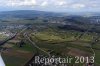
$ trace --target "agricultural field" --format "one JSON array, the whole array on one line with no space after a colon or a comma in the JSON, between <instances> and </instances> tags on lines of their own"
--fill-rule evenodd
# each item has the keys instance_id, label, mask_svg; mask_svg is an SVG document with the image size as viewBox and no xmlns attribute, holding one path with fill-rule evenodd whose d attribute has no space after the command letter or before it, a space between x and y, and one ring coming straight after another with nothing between
<instances>
[{"instance_id":1,"label":"agricultural field","mask_svg":"<svg viewBox=\"0 0 100 66\"><path fill-rule=\"evenodd\" d=\"M68 30L66 31L57 31L56 29L56 31L52 29L46 29L38 32L35 32L30 35L33 40L34 41L38 44L37 45L47 51L50 51L51 49L52 53L52 54L61 56L65 56L69 55L74 56L86 56L84 57L88 56L92 56L93 54L93 52L90 47L92 42L93 42L94 38L95 37L99 36L95 33L93 33L89 32L84 34L83 32L84 36L83 34L82 37L79 38L79 36L83 33L81 32ZM95 59L95 63L98 64L100 63L99 58L100 60L99 54L99 50L100 46L99 44L100 42L98 42L93 45L95 52L96 56ZM99 39L100 41L100 38Z\"/></svg>"},{"instance_id":2,"label":"agricultural field","mask_svg":"<svg viewBox=\"0 0 100 66\"><path fill-rule=\"evenodd\" d=\"M24 66L28 61L28 59L29 61L34 54L33 51L35 51L32 46L32 45L27 42L24 42L22 47L20 47L20 40L17 38L14 39L9 41L2 46L0 47L4 48L4 51L2 52L2 56L6 65L7 66Z\"/></svg>"},{"instance_id":3,"label":"agricultural field","mask_svg":"<svg viewBox=\"0 0 100 66\"><path fill-rule=\"evenodd\" d=\"M32 62L34 61L34 58L37 55L41 57L70 57L70 56L75 59L76 56L80 56L87 57L95 56L95 66L100 66L100 15L98 16L90 16L76 15L78 16L72 15L68 15L48 12L29 10L22 10L20 11L16 11L0 12L0 31L4 31L4 34L0 33L0 39L1 43L0 48L2 52L1 51L2 58L3 58L6 65L7 66L29 66L26 64L36 64ZM80 63L75 65L76 66L82 66L86 63L84 62L85 63ZM74 61L68 66L73 66L73 64L75 64ZM10 39L8 38L13 36L11 35L14 35L12 39ZM8 41L5 42L6 39ZM39 66L43 66L45 65L41 65ZM2 43L3 40L4 42Z\"/></svg>"}]
</instances>

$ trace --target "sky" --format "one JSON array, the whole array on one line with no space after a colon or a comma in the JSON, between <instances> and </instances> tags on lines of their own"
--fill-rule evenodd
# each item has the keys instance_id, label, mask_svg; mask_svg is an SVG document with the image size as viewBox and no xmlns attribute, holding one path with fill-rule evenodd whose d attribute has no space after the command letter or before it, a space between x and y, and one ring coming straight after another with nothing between
<instances>
[{"instance_id":1,"label":"sky","mask_svg":"<svg viewBox=\"0 0 100 66\"><path fill-rule=\"evenodd\" d=\"M19 10L35 10L46 11L61 12L99 12L100 10L100 0L0 0L0 11L4 11Z\"/></svg>"}]
</instances>

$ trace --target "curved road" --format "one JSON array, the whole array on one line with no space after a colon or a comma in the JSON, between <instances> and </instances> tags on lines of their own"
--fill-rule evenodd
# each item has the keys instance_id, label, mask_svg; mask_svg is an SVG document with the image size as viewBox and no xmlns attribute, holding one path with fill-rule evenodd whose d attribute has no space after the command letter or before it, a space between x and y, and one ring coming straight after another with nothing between
<instances>
[{"instance_id":1,"label":"curved road","mask_svg":"<svg viewBox=\"0 0 100 66\"><path fill-rule=\"evenodd\" d=\"M36 45L36 43L31 40L27 33L24 33L24 35L32 44L32 45L41 51L42 51L48 55L50 58L50 54L44 50L40 48L40 47Z\"/></svg>"}]
</instances>

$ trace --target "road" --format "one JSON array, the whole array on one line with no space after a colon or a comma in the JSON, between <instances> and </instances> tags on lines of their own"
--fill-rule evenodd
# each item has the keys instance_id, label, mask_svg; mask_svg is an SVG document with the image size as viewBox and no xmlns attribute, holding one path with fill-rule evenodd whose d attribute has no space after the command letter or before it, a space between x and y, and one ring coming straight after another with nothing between
<instances>
[{"instance_id":1,"label":"road","mask_svg":"<svg viewBox=\"0 0 100 66\"><path fill-rule=\"evenodd\" d=\"M44 50L40 48L40 47L36 45L36 43L31 40L27 33L24 33L24 35L32 45L41 51L45 53L50 57L50 54Z\"/></svg>"},{"instance_id":2,"label":"road","mask_svg":"<svg viewBox=\"0 0 100 66\"><path fill-rule=\"evenodd\" d=\"M29 35L28 34L30 33L25 33L27 32L23 33L24 38L26 38L34 47L48 55L50 57L51 57L49 53L42 49L38 46L37 47L36 43L31 40ZM23 66L29 66L27 65L32 66L34 65L33 62L35 59L34 59L36 55L32 55L34 56Z\"/></svg>"}]
</instances>

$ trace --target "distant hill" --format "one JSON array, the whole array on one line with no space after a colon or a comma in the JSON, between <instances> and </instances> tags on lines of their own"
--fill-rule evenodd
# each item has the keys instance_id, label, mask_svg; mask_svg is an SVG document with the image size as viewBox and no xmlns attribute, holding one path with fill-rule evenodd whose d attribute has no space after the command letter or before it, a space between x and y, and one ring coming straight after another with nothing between
<instances>
[{"instance_id":1,"label":"distant hill","mask_svg":"<svg viewBox=\"0 0 100 66\"><path fill-rule=\"evenodd\" d=\"M0 12L0 18L6 18L10 17L17 18L27 18L40 17L50 17L61 16L61 14L60 13L46 12L42 11L30 10L18 10L14 11L8 11Z\"/></svg>"},{"instance_id":2,"label":"distant hill","mask_svg":"<svg viewBox=\"0 0 100 66\"><path fill-rule=\"evenodd\" d=\"M29 23L38 22L52 22L50 23L55 22L59 23L58 22L60 23L63 22L64 24L77 25L81 25L92 24L90 23L95 24L99 24L100 26L100 17L99 13L89 13L90 14L93 16L87 15L86 16L87 13L86 12L82 13L79 13L81 12L74 14L76 13L68 13L64 14L66 13L62 13L48 12L43 11L29 10L17 10L15 11L6 11L0 12L0 23L15 23L20 22L18 23L22 22L20 23L24 22L22 23L28 22L26 23L31 22ZM96 15L98 14L99 16Z\"/></svg>"},{"instance_id":3,"label":"distant hill","mask_svg":"<svg viewBox=\"0 0 100 66\"><path fill-rule=\"evenodd\" d=\"M10 17L17 18L27 18L40 17L50 17L63 16L83 16L87 17L96 16L100 16L100 13L90 12L92 13L88 12L90 13L86 12L74 12L76 13L70 12L62 13L48 12L43 11L31 10L17 10L13 11L6 11L0 12L0 18L6 18Z\"/></svg>"}]
</instances>

